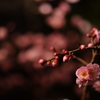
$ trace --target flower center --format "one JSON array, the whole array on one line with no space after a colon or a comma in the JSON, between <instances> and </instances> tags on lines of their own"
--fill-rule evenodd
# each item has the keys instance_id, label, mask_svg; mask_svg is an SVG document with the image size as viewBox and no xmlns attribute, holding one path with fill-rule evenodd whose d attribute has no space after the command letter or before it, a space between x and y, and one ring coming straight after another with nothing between
<instances>
[{"instance_id":1,"label":"flower center","mask_svg":"<svg viewBox=\"0 0 100 100\"><path fill-rule=\"evenodd\" d=\"M81 75L82 77L86 77L87 75L86 71L85 73L84 71Z\"/></svg>"}]
</instances>

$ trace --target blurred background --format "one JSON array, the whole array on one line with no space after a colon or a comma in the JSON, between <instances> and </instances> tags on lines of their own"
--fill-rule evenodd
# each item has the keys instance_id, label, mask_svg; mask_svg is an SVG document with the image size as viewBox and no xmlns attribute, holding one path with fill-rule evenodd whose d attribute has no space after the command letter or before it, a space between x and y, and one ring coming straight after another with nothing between
<instances>
[{"instance_id":1,"label":"blurred background","mask_svg":"<svg viewBox=\"0 0 100 100\"><path fill-rule=\"evenodd\" d=\"M0 100L57 100L80 100L81 95L82 91L82 88L78 88L76 84L76 79L75 72L82 64L76 60L72 60L66 63L62 63L57 67L46 66L42 66L38 64L38 60L42 58L47 59L53 57L53 53L49 49L50 46L54 46L58 50L66 49L69 50L77 48L79 44L83 44L87 45L89 41L84 35L89 32L93 27L100 29L100 0L0 0ZM94 90L93 88L89 87L90 91L87 96L91 99L88 100L100 100L99 93ZM91 55L89 50L86 52L80 52L76 55L83 58L89 63Z\"/></svg>"}]
</instances>

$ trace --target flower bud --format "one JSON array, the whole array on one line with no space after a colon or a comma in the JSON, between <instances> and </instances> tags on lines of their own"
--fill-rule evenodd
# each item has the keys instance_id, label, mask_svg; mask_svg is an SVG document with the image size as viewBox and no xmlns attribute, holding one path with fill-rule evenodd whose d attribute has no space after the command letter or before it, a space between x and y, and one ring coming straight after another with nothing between
<instances>
[{"instance_id":1,"label":"flower bud","mask_svg":"<svg viewBox=\"0 0 100 100\"><path fill-rule=\"evenodd\" d=\"M65 62L69 60L69 55L64 55L63 60L63 62Z\"/></svg>"},{"instance_id":2,"label":"flower bud","mask_svg":"<svg viewBox=\"0 0 100 100\"><path fill-rule=\"evenodd\" d=\"M50 50L55 51L56 51L55 47L52 47L51 45Z\"/></svg>"},{"instance_id":3,"label":"flower bud","mask_svg":"<svg viewBox=\"0 0 100 100\"><path fill-rule=\"evenodd\" d=\"M55 56L55 60L56 58L58 61L59 57L60 56Z\"/></svg>"},{"instance_id":4,"label":"flower bud","mask_svg":"<svg viewBox=\"0 0 100 100\"><path fill-rule=\"evenodd\" d=\"M58 64L58 60L56 59L55 58L52 62L52 67L56 67Z\"/></svg>"},{"instance_id":5,"label":"flower bud","mask_svg":"<svg viewBox=\"0 0 100 100\"><path fill-rule=\"evenodd\" d=\"M86 35L87 37L91 37L91 36L88 32Z\"/></svg>"},{"instance_id":6,"label":"flower bud","mask_svg":"<svg viewBox=\"0 0 100 100\"><path fill-rule=\"evenodd\" d=\"M59 52L54 52L54 56L56 56L60 54Z\"/></svg>"},{"instance_id":7,"label":"flower bud","mask_svg":"<svg viewBox=\"0 0 100 100\"><path fill-rule=\"evenodd\" d=\"M80 45L80 47L78 47L82 50L85 49L85 45Z\"/></svg>"},{"instance_id":8,"label":"flower bud","mask_svg":"<svg viewBox=\"0 0 100 100\"><path fill-rule=\"evenodd\" d=\"M67 50L63 49L62 52L63 53L67 54L69 52Z\"/></svg>"},{"instance_id":9,"label":"flower bud","mask_svg":"<svg viewBox=\"0 0 100 100\"><path fill-rule=\"evenodd\" d=\"M94 44L90 43L89 42L88 47L93 47L93 45Z\"/></svg>"},{"instance_id":10,"label":"flower bud","mask_svg":"<svg viewBox=\"0 0 100 100\"><path fill-rule=\"evenodd\" d=\"M73 57L73 55L70 55L68 59L69 60L71 60Z\"/></svg>"},{"instance_id":11,"label":"flower bud","mask_svg":"<svg viewBox=\"0 0 100 100\"><path fill-rule=\"evenodd\" d=\"M44 59L40 59L39 62L39 64L44 65L47 61Z\"/></svg>"}]
</instances>

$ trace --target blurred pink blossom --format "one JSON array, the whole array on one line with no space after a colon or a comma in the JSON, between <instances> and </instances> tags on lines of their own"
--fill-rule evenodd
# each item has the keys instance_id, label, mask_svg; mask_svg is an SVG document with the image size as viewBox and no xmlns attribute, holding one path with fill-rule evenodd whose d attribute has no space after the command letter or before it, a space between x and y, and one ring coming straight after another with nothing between
<instances>
[{"instance_id":1,"label":"blurred pink blossom","mask_svg":"<svg viewBox=\"0 0 100 100\"><path fill-rule=\"evenodd\" d=\"M67 1L69 3L76 3L80 1L81 0L64 0Z\"/></svg>"},{"instance_id":2,"label":"blurred pink blossom","mask_svg":"<svg viewBox=\"0 0 100 100\"><path fill-rule=\"evenodd\" d=\"M100 80L96 81L93 85L93 87L96 91L100 92Z\"/></svg>"},{"instance_id":3,"label":"blurred pink blossom","mask_svg":"<svg viewBox=\"0 0 100 100\"><path fill-rule=\"evenodd\" d=\"M94 37L94 43L96 43L100 42L100 30L99 32L97 28L93 28L92 31L93 29L93 34L97 36Z\"/></svg>"},{"instance_id":4,"label":"blurred pink blossom","mask_svg":"<svg viewBox=\"0 0 100 100\"><path fill-rule=\"evenodd\" d=\"M0 50L0 61L5 60L8 56L8 50L4 48L3 48L1 49Z\"/></svg>"},{"instance_id":5,"label":"blurred pink blossom","mask_svg":"<svg viewBox=\"0 0 100 100\"><path fill-rule=\"evenodd\" d=\"M71 10L71 6L67 3L62 1L61 3L60 1L58 8L62 10L62 12L66 14Z\"/></svg>"},{"instance_id":6,"label":"blurred pink blossom","mask_svg":"<svg viewBox=\"0 0 100 100\"><path fill-rule=\"evenodd\" d=\"M16 35L12 37L12 39L16 45L18 47L22 49L27 47L32 44L31 37L33 36L30 34L24 34L24 35L17 33Z\"/></svg>"},{"instance_id":7,"label":"blurred pink blossom","mask_svg":"<svg viewBox=\"0 0 100 100\"><path fill-rule=\"evenodd\" d=\"M45 38L46 38L44 34L42 33L38 33L34 34L31 38L32 44L36 46L43 47L44 47L45 43Z\"/></svg>"},{"instance_id":8,"label":"blurred pink blossom","mask_svg":"<svg viewBox=\"0 0 100 100\"><path fill-rule=\"evenodd\" d=\"M77 27L81 32L85 34L89 32L91 30L92 26L92 25L89 21L84 19L80 16L78 15L74 15L73 17L72 15L71 21L72 25Z\"/></svg>"},{"instance_id":9,"label":"blurred pink blossom","mask_svg":"<svg viewBox=\"0 0 100 100\"><path fill-rule=\"evenodd\" d=\"M66 21L64 18L57 16L50 16L46 19L46 23L50 26L55 29L57 29L61 28L65 25Z\"/></svg>"},{"instance_id":10,"label":"blurred pink blossom","mask_svg":"<svg viewBox=\"0 0 100 100\"><path fill-rule=\"evenodd\" d=\"M47 47L49 47L53 46L57 49L59 50L67 47L68 43L67 40L61 33L57 32L52 32L54 33L49 34L46 39L46 43Z\"/></svg>"},{"instance_id":11,"label":"blurred pink blossom","mask_svg":"<svg viewBox=\"0 0 100 100\"><path fill-rule=\"evenodd\" d=\"M53 12L53 10L52 6L48 3L43 3L38 7L38 11L42 14L46 14L45 15L49 14Z\"/></svg>"},{"instance_id":12,"label":"blurred pink blossom","mask_svg":"<svg viewBox=\"0 0 100 100\"><path fill-rule=\"evenodd\" d=\"M0 40L2 40L6 38L8 33L8 32L7 28L2 26L1 28L0 26Z\"/></svg>"}]
</instances>

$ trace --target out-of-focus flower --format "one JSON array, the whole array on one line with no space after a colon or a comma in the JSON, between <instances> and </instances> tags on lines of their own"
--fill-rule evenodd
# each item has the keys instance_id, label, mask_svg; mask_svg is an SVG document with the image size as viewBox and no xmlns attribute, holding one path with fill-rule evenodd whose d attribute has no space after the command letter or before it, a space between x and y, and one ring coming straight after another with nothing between
<instances>
[{"instance_id":1,"label":"out-of-focus flower","mask_svg":"<svg viewBox=\"0 0 100 100\"><path fill-rule=\"evenodd\" d=\"M100 92L100 80L96 81L93 85L93 87L96 91Z\"/></svg>"},{"instance_id":2,"label":"out-of-focus flower","mask_svg":"<svg viewBox=\"0 0 100 100\"><path fill-rule=\"evenodd\" d=\"M64 100L70 100L68 99L61 99Z\"/></svg>"},{"instance_id":3,"label":"out-of-focus flower","mask_svg":"<svg viewBox=\"0 0 100 100\"><path fill-rule=\"evenodd\" d=\"M66 14L71 10L71 8L69 4L65 2L61 2L58 7L60 9Z\"/></svg>"},{"instance_id":4,"label":"out-of-focus flower","mask_svg":"<svg viewBox=\"0 0 100 100\"><path fill-rule=\"evenodd\" d=\"M1 28L0 26L0 40L2 40L6 38L8 30L7 29L7 28L2 26Z\"/></svg>"},{"instance_id":5,"label":"out-of-focus flower","mask_svg":"<svg viewBox=\"0 0 100 100\"><path fill-rule=\"evenodd\" d=\"M58 32L55 32L51 33L51 34L47 36L46 41L47 45L46 43L47 47L55 46L54 47L58 50L59 50L67 47L68 45L67 39L60 33Z\"/></svg>"},{"instance_id":6,"label":"out-of-focus flower","mask_svg":"<svg viewBox=\"0 0 100 100\"><path fill-rule=\"evenodd\" d=\"M45 15L52 13L53 9L51 5L48 3L43 3L38 7L38 11L42 14L46 14Z\"/></svg>"},{"instance_id":7,"label":"out-of-focus flower","mask_svg":"<svg viewBox=\"0 0 100 100\"><path fill-rule=\"evenodd\" d=\"M65 16L70 10L70 8L69 4L65 3L67 2L62 2L57 6L59 7L55 8L52 14L51 16L50 14L50 16L46 18L46 23L53 28L56 29L62 28L66 23Z\"/></svg>"},{"instance_id":8,"label":"out-of-focus flower","mask_svg":"<svg viewBox=\"0 0 100 100\"><path fill-rule=\"evenodd\" d=\"M72 16L71 21L72 25L78 28L79 28L80 31L85 34L89 32L91 30L92 26L90 22L84 19L80 16L78 15L74 15L76 16Z\"/></svg>"},{"instance_id":9,"label":"out-of-focus flower","mask_svg":"<svg viewBox=\"0 0 100 100\"><path fill-rule=\"evenodd\" d=\"M78 83L79 88L83 85L84 86L88 85L88 80L82 80L78 78L76 80L77 85Z\"/></svg>"},{"instance_id":10,"label":"out-of-focus flower","mask_svg":"<svg viewBox=\"0 0 100 100\"><path fill-rule=\"evenodd\" d=\"M64 18L56 16L50 16L46 19L46 23L52 27L52 28L57 29L61 28L65 25L66 21Z\"/></svg>"},{"instance_id":11,"label":"out-of-focus flower","mask_svg":"<svg viewBox=\"0 0 100 100\"><path fill-rule=\"evenodd\" d=\"M3 48L1 49L0 50L0 61L5 60L8 56L8 50L4 48Z\"/></svg>"},{"instance_id":12,"label":"out-of-focus flower","mask_svg":"<svg viewBox=\"0 0 100 100\"><path fill-rule=\"evenodd\" d=\"M45 44L45 37L43 33L38 33L34 34L31 38L32 44L36 46L43 47Z\"/></svg>"},{"instance_id":13,"label":"out-of-focus flower","mask_svg":"<svg viewBox=\"0 0 100 100\"><path fill-rule=\"evenodd\" d=\"M17 36L13 38L16 45L20 48L25 48L30 45L32 41L31 40L30 35L27 34L23 35L20 34L18 35Z\"/></svg>"},{"instance_id":14,"label":"out-of-focus flower","mask_svg":"<svg viewBox=\"0 0 100 100\"><path fill-rule=\"evenodd\" d=\"M76 3L80 1L81 0L64 0L67 1L69 3Z\"/></svg>"},{"instance_id":15,"label":"out-of-focus flower","mask_svg":"<svg viewBox=\"0 0 100 100\"><path fill-rule=\"evenodd\" d=\"M100 30L99 32L97 28L93 28L92 31L93 31L93 35L95 35L94 39L94 43L96 43L100 42Z\"/></svg>"}]
</instances>

